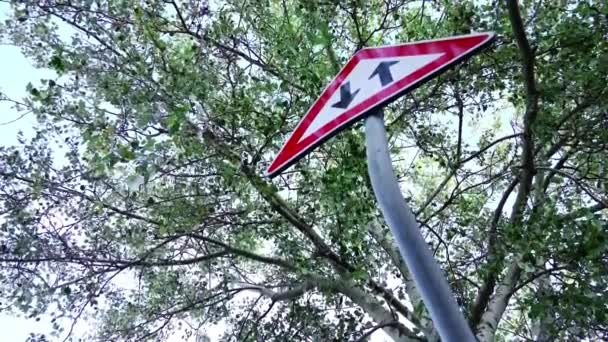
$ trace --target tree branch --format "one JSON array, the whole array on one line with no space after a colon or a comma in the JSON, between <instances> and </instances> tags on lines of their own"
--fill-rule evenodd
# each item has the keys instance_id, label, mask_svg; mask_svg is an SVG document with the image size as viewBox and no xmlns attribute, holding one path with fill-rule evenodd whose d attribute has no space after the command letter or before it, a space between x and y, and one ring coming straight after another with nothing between
<instances>
[{"instance_id":1,"label":"tree branch","mask_svg":"<svg viewBox=\"0 0 608 342\"><path fill-rule=\"evenodd\" d=\"M458 138L457 145L456 160L460 160L461 156L462 146L463 121L464 117L464 105L461 97L457 90L455 92L455 96L458 108Z\"/></svg>"},{"instance_id":2,"label":"tree branch","mask_svg":"<svg viewBox=\"0 0 608 342\"><path fill-rule=\"evenodd\" d=\"M317 250L317 253L328 260L334 269L340 274L353 272L356 268L331 249L331 248L318 233L299 216L297 212L288 205L271 185L258 176L252 168L240 162L240 157L234 153L231 149L219 140L210 130L206 130L203 135L207 142L215 148L235 165L239 165L240 172L249 180L251 185L255 188L262 197L274 210L311 241ZM375 293L380 295L393 307L400 313L406 317L411 315L409 309L402 303L387 289L379 284L374 280L370 278L369 283L371 288Z\"/></svg>"},{"instance_id":3,"label":"tree branch","mask_svg":"<svg viewBox=\"0 0 608 342\"><path fill-rule=\"evenodd\" d=\"M309 291L317 287L323 288L325 284L319 281L315 281L308 279L286 291L278 292L273 291L263 286L254 285L246 283L236 283L243 286L238 288L238 290L253 290L257 291L261 294L275 302L292 300L298 298L308 291Z\"/></svg>"},{"instance_id":4,"label":"tree branch","mask_svg":"<svg viewBox=\"0 0 608 342\"><path fill-rule=\"evenodd\" d=\"M495 210L494 211L488 234L488 263L496 262L496 244L498 237L497 229L501 218L503 209L508 199L518 183L518 179L513 179L503 194ZM484 281L476 296L474 303L472 307L469 321L472 327L477 326L486 307L494 289L498 275L497 272L492 272Z\"/></svg>"},{"instance_id":5,"label":"tree branch","mask_svg":"<svg viewBox=\"0 0 608 342\"><path fill-rule=\"evenodd\" d=\"M105 208L111 211L124 216L127 217L138 220L156 225L161 225L160 221L158 221L136 214L131 211L125 210L96 199L81 192L74 190L65 188L57 183L42 180L47 189L73 195L92 203L98 203ZM37 184L38 182L32 179L16 175L17 174L0 171L0 176L7 178L11 178L33 185Z\"/></svg>"},{"instance_id":6,"label":"tree branch","mask_svg":"<svg viewBox=\"0 0 608 342\"><path fill-rule=\"evenodd\" d=\"M415 283L409 274L407 267L398 249L398 247L392 235L384 233L379 225L375 224L368 224L368 230L374 239L387 254L402 276L407 294L411 303L414 308L422 307L423 311L419 318L413 315L405 317L412 322L421 327L428 341L438 341L439 336L435 329L428 313L425 307L420 294Z\"/></svg>"},{"instance_id":7,"label":"tree branch","mask_svg":"<svg viewBox=\"0 0 608 342\"><path fill-rule=\"evenodd\" d=\"M395 318L391 312L383 307L381 303L354 284L352 281L337 281L336 284L337 290L344 294L351 300L365 310L377 324L382 324L389 322L394 322ZM409 342L420 341L421 339L403 325L399 323L394 325L388 326L383 329L395 342Z\"/></svg>"},{"instance_id":8,"label":"tree branch","mask_svg":"<svg viewBox=\"0 0 608 342\"><path fill-rule=\"evenodd\" d=\"M225 243L208 237L193 233L186 234L192 237L221 247L225 250L231 254L244 257L251 260L258 261L262 263L275 265L289 270L296 270L297 266L294 265L285 260L278 258L269 257L260 255L241 249L233 247Z\"/></svg>"},{"instance_id":9,"label":"tree branch","mask_svg":"<svg viewBox=\"0 0 608 342\"><path fill-rule=\"evenodd\" d=\"M604 206L608 205L608 199L599 197L588 189L582 181L576 178L572 175L566 172L562 171L557 168L538 167L538 169L548 170L553 174L558 174L562 176L571 180L579 187L590 197L599 204L603 204Z\"/></svg>"},{"instance_id":10,"label":"tree branch","mask_svg":"<svg viewBox=\"0 0 608 342\"><path fill-rule=\"evenodd\" d=\"M505 191L494 212L490 227L488 237L488 251L487 255L488 263L497 262L496 247L498 236L498 226L503 214L503 209L508 199L521 179L515 177ZM481 317L494 290L498 275L495 271L487 277L477 295L471 310L470 323L473 327L479 324ZM563 115L555 129L556 131L570 119L577 115L591 104L591 100L587 99L567 113ZM549 159L562 148L569 139L561 138L552 145L544 154L544 159ZM553 175L550 173L545 180L546 184ZM534 153L540 153L541 151L538 147ZM510 136L522 136L522 133ZM603 209L603 206L594 209L599 210ZM559 166L561 161L555 166Z\"/></svg>"},{"instance_id":11,"label":"tree branch","mask_svg":"<svg viewBox=\"0 0 608 342\"><path fill-rule=\"evenodd\" d=\"M371 329L365 333L359 338L355 341L358 342L362 342L366 341L368 337L369 337L375 332L380 329L384 329L386 327L392 326L398 324L398 322L396 321L393 321L384 323L375 326Z\"/></svg>"},{"instance_id":12,"label":"tree branch","mask_svg":"<svg viewBox=\"0 0 608 342\"><path fill-rule=\"evenodd\" d=\"M515 222L521 219L525 206L531 190L532 180L535 174L534 157L534 149L533 126L537 116L538 110L538 94L535 83L534 66L534 55L526 37L525 32L520 14L517 0L507 0L509 16L516 41L521 54L526 93L526 109L523 120L522 153L522 169L520 175L520 179L518 192L511 215L511 220Z\"/></svg>"},{"instance_id":13,"label":"tree branch","mask_svg":"<svg viewBox=\"0 0 608 342\"><path fill-rule=\"evenodd\" d=\"M517 0L507 0L508 13L514 36L520 51L526 96L526 109L523 119L522 154L522 168L519 177L519 186L516 199L511 212L510 220L512 224L522 223L523 216L530 193L535 172L534 158L535 152L534 145L533 128L538 112L538 93L536 88L534 68L535 60L534 53L527 39ZM495 331L512 294L511 290L517 284L521 271L518 265L517 256L509 268L507 273L496 293L488 305L488 309L482 316L477 335L480 341L490 341L494 340Z\"/></svg>"},{"instance_id":14,"label":"tree branch","mask_svg":"<svg viewBox=\"0 0 608 342\"><path fill-rule=\"evenodd\" d=\"M416 335L402 324L397 321L390 311L385 308L381 303L372 296L370 296L352 281L341 279L329 279L318 275L310 274L306 280L288 290L281 292L276 292L262 286L239 283L245 286L234 289L239 291L248 290L252 290L257 291L269 298L274 302L279 301L292 300L315 288L323 290L337 291L343 294L364 310L371 316L373 320L379 324L383 324L387 322L394 322L389 326L384 326L383 329L395 342L406 342L421 341Z\"/></svg>"},{"instance_id":15,"label":"tree branch","mask_svg":"<svg viewBox=\"0 0 608 342\"><path fill-rule=\"evenodd\" d=\"M486 146L477 151L473 153L469 156L461 160L459 160L450 173L444 178L440 184L424 203L420 207L415 213L415 217L419 215L431 204L434 199L441 191L445 186L451 178L455 176L459 168L468 162L476 158L495 145L503 141L521 136L523 133L518 133L505 136L500 138L492 142Z\"/></svg>"}]
</instances>

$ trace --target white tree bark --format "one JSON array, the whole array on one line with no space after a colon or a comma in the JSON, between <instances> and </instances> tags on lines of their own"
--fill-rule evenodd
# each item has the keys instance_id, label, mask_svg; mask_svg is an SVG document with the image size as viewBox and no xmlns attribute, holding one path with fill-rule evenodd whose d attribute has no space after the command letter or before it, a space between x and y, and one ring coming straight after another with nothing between
<instances>
[{"instance_id":1,"label":"white tree bark","mask_svg":"<svg viewBox=\"0 0 608 342\"><path fill-rule=\"evenodd\" d=\"M369 316L378 324L382 324L392 322L398 320L397 316L392 314L388 309L384 307L380 301L373 297L369 296L366 292L362 290L351 281L342 281L338 286L338 290L345 295L352 301L364 309ZM391 337L396 342L420 342L420 339L418 338L410 331L401 324L398 326L388 326L383 328L383 331Z\"/></svg>"},{"instance_id":2,"label":"white tree bark","mask_svg":"<svg viewBox=\"0 0 608 342\"><path fill-rule=\"evenodd\" d=\"M406 292L414 309L422 307L422 314L411 322L420 327L428 342L434 342L439 341L439 336L433 325L432 321L425 307L419 292L414 281L410 276L406 265L400 253L397 245L389 230L383 230L379 224L369 224L368 230L374 239L383 249L389 256L391 260L400 273L404 281Z\"/></svg>"},{"instance_id":3,"label":"white tree bark","mask_svg":"<svg viewBox=\"0 0 608 342\"><path fill-rule=\"evenodd\" d=\"M553 323L555 320L555 311L552 305L549 305L541 317L538 318L533 324L531 334L535 341L540 342L547 342L551 340L551 336L549 336L548 329ZM534 281L537 287L536 292L536 297L542 300L545 299L552 294L553 290L550 280L550 272L541 276ZM537 266L539 269L546 270L545 261L547 260L543 257L539 257L537 261Z\"/></svg>"},{"instance_id":4,"label":"white tree bark","mask_svg":"<svg viewBox=\"0 0 608 342\"><path fill-rule=\"evenodd\" d=\"M333 290L343 294L360 307L373 319L376 324L380 325L388 324L381 329L396 342L420 342L420 338L398 321L398 316L385 307L380 300L366 292L351 280L339 279L330 279L317 275L310 275L310 278L290 288L283 291L274 291L262 286L240 282L233 282L239 289L256 291L274 301L279 301L292 300L301 296L305 293L316 288L323 290ZM394 322L395 324L387 325Z\"/></svg>"},{"instance_id":5,"label":"white tree bark","mask_svg":"<svg viewBox=\"0 0 608 342\"><path fill-rule=\"evenodd\" d=\"M481 320L477 328L477 338L479 342L493 342L495 337L495 331L505 311L520 274L521 270L518 264L518 258L516 258L511 264L503 280L498 287L486 310L482 316Z\"/></svg>"},{"instance_id":6,"label":"white tree bark","mask_svg":"<svg viewBox=\"0 0 608 342\"><path fill-rule=\"evenodd\" d=\"M523 120L521 164L521 171L519 177L519 186L511 214L511 223L518 224L523 223L523 215L526 209L526 205L529 199L533 181L536 172L535 163L534 133L532 128L539 112L539 94L537 89L534 70L535 64L535 54L527 38L523 20L520 13L518 0L507 0L506 5L514 37L519 49L522 61L522 72L526 94L526 107ZM520 258L517 254L510 263L504 278L496 290L494 295L482 317L477 329L479 341L494 341L495 332L499 322L505 311L521 273L521 269L518 264Z\"/></svg>"}]
</instances>

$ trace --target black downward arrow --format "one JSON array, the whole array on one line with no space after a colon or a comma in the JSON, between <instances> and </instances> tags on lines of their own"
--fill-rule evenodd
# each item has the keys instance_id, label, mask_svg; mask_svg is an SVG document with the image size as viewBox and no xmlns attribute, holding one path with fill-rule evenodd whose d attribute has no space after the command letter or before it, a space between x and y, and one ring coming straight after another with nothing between
<instances>
[{"instance_id":1,"label":"black downward arrow","mask_svg":"<svg viewBox=\"0 0 608 342\"><path fill-rule=\"evenodd\" d=\"M355 91L351 93L350 81L346 82L340 86L340 101L333 104L332 103L332 107L337 108L346 109L360 90L359 88Z\"/></svg>"},{"instance_id":2,"label":"black downward arrow","mask_svg":"<svg viewBox=\"0 0 608 342\"><path fill-rule=\"evenodd\" d=\"M371 79L375 76L378 75L380 79L381 85L384 86L394 81L393 80L390 70L390 67L393 65L398 63L398 61L384 61L386 62L381 62L368 78Z\"/></svg>"}]
</instances>

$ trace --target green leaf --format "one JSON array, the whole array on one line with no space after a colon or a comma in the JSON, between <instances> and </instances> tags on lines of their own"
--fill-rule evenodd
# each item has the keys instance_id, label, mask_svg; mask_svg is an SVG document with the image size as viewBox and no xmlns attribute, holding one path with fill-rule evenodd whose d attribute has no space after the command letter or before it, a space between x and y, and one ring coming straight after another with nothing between
<instances>
[{"instance_id":1,"label":"green leaf","mask_svg":"<svg viewBox=\"0 0 608 342\"><path fill-rule=\"evenodd\" d=\"M60 74L61 74L65 71L65 67L64 62L61 56L59 55L53 55L50 60L48 64L51 68L55 70Z\"/></svg>"},{"instance_id":2,"label":"green leaf","mask_svg":"<svg viewBox=\"0 0 608 342\"><path fill-rule=\"evenodd\" d=\"M136 158L136 155L130 147L131 146L125 145L121 145L119 148L119 155L124 159L127 161L132 160Z\"/></svg>"}]
</instances>

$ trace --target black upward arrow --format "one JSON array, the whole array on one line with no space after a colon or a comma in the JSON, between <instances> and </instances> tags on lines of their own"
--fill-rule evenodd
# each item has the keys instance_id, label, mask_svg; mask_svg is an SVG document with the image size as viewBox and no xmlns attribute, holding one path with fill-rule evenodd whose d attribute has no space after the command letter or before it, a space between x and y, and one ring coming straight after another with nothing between
<instances>
[{"instance_id":1,"label":"black upward arrow","mask_svg":"<svg viewBox=\"0 0 608 342\"><path fill-rule=\"evenodd\" d=\"M359 88L355 91L351 93L350 81L346 82L340 86L340 101L333 104L332 103L332 107L337 108L346 109L360 90Z\"/></svg>"},{"instance_id":2,"label":"black upward arrow","mask_svg":"<svg viewBox=\"0 0 608 342\"><path fill-rule=\"evenodd\" d=\"M384 61L386 62L381 62L368 78L371 79L375 76L378 75L380 79L381 85L384 86L394 81L390 72L390 67L393 65L398 63L398 61Z\"/></svg>"}]
</instances>

